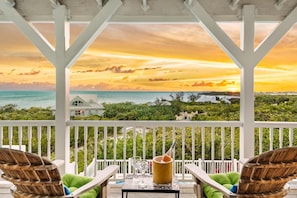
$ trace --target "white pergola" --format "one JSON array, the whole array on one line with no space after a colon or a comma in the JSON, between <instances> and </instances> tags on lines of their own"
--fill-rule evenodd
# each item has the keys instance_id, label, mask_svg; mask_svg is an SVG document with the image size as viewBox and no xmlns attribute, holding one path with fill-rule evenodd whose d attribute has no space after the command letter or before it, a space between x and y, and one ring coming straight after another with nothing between
<instances>
[{"instance_id":1,"label":"white pergola","mask_svg":"<svg viewBox=\"0 0 297 198\"><path fill-rule=\"evenodd\" d=\"M64 149L70 147L69 138L69 128L66 122L70 120L69 109L69 71L71 67L109 23L199 23L203 27L240 69L240 79L241 83L240 92L240 120L243 124L240 137L240 159L248 158L254 155L254 129L254 70L256 66L263 58L289 30L297 22L297 0L121 0L0 0L0 23L7 23L13 22L56 68L56 137L55 141L56 159L65 160L65 170L69 161L69 150ZM276 29L256 48L254 47L255 27L255 22L271 22L280 22ZM241 43L239 48L217 24L217 22L232 22L234 21L241 22ZM52 46L33 25L40 22L47 23L54 23L56 45ZM74 43L70 45L70 23L88 23L87 27L79 36Z\"/></svg>"}]
</instances>

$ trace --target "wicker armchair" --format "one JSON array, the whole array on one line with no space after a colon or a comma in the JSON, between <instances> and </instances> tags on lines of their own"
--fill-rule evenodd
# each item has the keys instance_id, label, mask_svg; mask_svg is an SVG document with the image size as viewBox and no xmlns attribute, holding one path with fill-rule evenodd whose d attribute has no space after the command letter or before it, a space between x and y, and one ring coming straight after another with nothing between
<instances>
[{"instance_id":1,"label":"wicker armchair","mask_svg":"<svg viewBox=\"0 0 297 198\"><path fill-rule=\"evenodd\" d=\"M13 188L12 193L14 197L41 197L77 197L95 187L100 185L100 190L99 197L107 197L107 185L109 178L115 174L118 170L119 166L113 165L109 166L103 170L98 172L97 176L88 183L82 186L70 194L66 196L65 190L65 186L63 185L61 176L56 165L47 159L31 153L5 148L0 148L0 168L2 171L2 178L14 184Z\"/></svg>"},{"instance_id":2,"label":"wicker armchair","mask_svg":"<svg viewBox=\"0 0 297 198\"><path fill-rule=\"evenodd\" d=\"M219 184L210 178L207 173L197 166L193 164L187 164L186 167L193 176L196 182L194 189L196 193L197 197L204 197L203 189L203 185L206 184L210 186L223 193L224 197L231 197L242 198L247 197L260 198L275 198L286 197L288 189L284 187L289 181L297 177L297 147L288 147L273 150L263 153L250 159L244 163L240 175L240 177L236 193L233 193L228 189Z\"/></svg>"}]
</instances>

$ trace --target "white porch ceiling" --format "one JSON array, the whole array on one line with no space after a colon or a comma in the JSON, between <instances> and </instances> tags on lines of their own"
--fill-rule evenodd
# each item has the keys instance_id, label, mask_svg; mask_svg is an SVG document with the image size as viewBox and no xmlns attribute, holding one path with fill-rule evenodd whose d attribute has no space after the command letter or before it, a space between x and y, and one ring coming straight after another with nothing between
<instances>
[{"instance_id":1,"label":"white porch ceiling","mask_svg":"<svg viewBox=\"0 0 297 198\"><path fill-rule=\"evenodd\" d=\"M109 22L114 23L144 23L148 22L161 23L175 23L198 22L196 20L185 6L184 4L184 0L123 0L123 3ZM204 8L215 21L241 21L241 9L243 5L252 4L256 6L256 21L281 21L297 6L297 0L198 0ZM68 20L71 22L90 22L94 17L102 8L108 0L2 0L12 4L19 13L27 20L33 22L49 22L53 21L52 11L57 4L65 5L68 11ZM3 13L0 8L0 22L9 22ZM195 2L197 0L186 0L187 3Z\"/></svg>"}]
</instances>

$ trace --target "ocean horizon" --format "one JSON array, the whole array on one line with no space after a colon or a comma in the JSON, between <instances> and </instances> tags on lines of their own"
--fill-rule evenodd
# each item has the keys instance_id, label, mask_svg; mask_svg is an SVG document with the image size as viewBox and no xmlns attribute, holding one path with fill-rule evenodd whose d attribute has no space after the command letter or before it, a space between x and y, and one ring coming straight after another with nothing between
<instances>
[{"instance_id":1,"label":"ocean horizon","mask_svg":"<svg viewBox=\"0 0 297 198\"><path fill-rule=\"evenodd\" d=\"M153 103L158 99L163 99L170 100L172 99L171 95L175 97L177 93L181 93L181 91L162 91L164 92L156 91L71 91L71 94L96 94L98 98L98 104L107 103L109 104L114 103L131 102L137 104ZM55 98L56 94L55 91L16 90L0 90L0 107L8 104L12 104L17 105L17 108L24 109L33 107L50 108L55 108ZM188 96L192 94L200 94L215 95L219 95L232 94L229 92L218 92L208 91L200 92L202 91L192 92L184 91L184 101L188 101ZM297 92L261 92L264 94L282 94L297 95Z\"/></svg>"},{"instance_id":2,"label":"ocean horizon","mask_svg":"<svg viewBox=\"0 0 297 198\"><path fill-rule=\"evenodd\" d=\"M151 102L155 102L157 98L162 99L160 98L167 99L171 99L171 95L175 96L178 92L165 92L143 91L71 91L71 94L96 94L98 98L98 102L101 104L104 103L115 103L128 102L132 102L136 104L142 104ZM55 98L56 94L55 91L37 91L21 90L13 91L9 90L0 91L0 106L4 106L8 104L12 104L17 105L17 108L24 108L26 109L32 107L38 107L45 108L50 107L55 107ZM198 92L185 92L185 100L188 94L195 93L200 93Z\"/></svg>"}]
</instances>

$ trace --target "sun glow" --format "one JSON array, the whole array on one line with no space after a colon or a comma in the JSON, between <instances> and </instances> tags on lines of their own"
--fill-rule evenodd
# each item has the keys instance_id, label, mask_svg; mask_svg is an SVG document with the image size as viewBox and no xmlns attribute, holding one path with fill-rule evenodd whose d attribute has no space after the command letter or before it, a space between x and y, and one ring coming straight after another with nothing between
<instances>
[{"instance_id":1,"label":"sun glow","mask_svg":"<svg viewBox=\"0 0 297 198\"><path fill-rule=\"evenodd\" d=\"M240 88L238 87L232 87L228 88L228 91L234 93L241 91L240 90Z\"/></svg>"}]
</instances>

